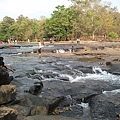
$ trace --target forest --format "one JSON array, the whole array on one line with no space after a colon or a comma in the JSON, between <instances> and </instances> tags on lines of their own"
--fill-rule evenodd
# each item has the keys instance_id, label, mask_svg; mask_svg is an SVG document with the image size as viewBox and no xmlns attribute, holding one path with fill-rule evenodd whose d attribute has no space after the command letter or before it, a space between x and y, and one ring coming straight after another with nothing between
<instances>
[{"instance_id":1,"label":"forest","mask_svg":"<svg viewBox=\"0 0 120 120\"><path fill-rule=\"evenodd\" d=\"M41 16L39 20L35 19L31 19L26 16L21 15L15 20L9 16L5 16L1 22L0 20L0 40L4 42L7 42L9 38L9 40L26 41L29 39L32 42L40 40L46 41L53 37L55 41L60 41L65 40L63 41L74 40L78 38L79 38L83 40L87 40L108 41L119 41L120 35L120 11L119 13L116 7L111 7L111 3L107 2L103 4L101 4L101 0L68 0L72 2L71 7L70 5L67 9L64 5L57 5L50 18L46 18L45 16Z\"/></svg>"}]
</instances>

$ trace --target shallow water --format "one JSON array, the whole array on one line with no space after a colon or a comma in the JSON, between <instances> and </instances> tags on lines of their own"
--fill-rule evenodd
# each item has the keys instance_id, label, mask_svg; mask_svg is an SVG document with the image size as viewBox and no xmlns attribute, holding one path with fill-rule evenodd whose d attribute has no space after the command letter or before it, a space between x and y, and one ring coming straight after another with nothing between
<instances>
[{"instance_id":1,"label":"shallow water","mask_svg":"<svg viewBox=\"0 0 120 120\"><path fill-rule=\"evenodd\" d=\"M42 58L40 59L36 57L28 56L29 57L21 56L21 55L23 51L25 52L32 51L37 48L36 44L35 46L24 46L20 48L8 49L2 49L2 53L1 56L3 56L6 64L11 66L15 68L16 69L20 69L25 71L34 70L38 73L42 74L42 72L46 73L50 72L52 73L56 73L61 77L68 77L70 82L83 82L87 80L96 80L105 81L109 82L113 84L120 84L120 76L111 74L104 70L102 70L99 64L99 63L104 60L97 58L80 58L79 61L77 61L73 59L67 58L69 59L51 57ZM85 66L85 69L87 69L87 67L91 67L92 71L92 73L85 73L79 70L79 66ZM48 50L51 46L46 46ZM18 52L16 54L12 54L16 51ZM5 52L9 50L9 54ZM45 80L47 79L43 77L44 81ZM48 79L50 80L52 78L47 78L48 81ZM53 45L52 48L54 47Z\"/></svg>"},{"instance_id":2,"label":"shallow water","mask_svg":"<svg viewBox=\"0 0 120 120\"><path fill-rule=\"evenodd\" d=\"M40 58L30 55L32 56L22 56L22 52L24 51L25 52L31 51L32 53L32 50L37 48L36 46L32 47L25 47L25 46L18 49L3 49L1 53L3 54L0 54L4 57L5 63L14 69L15 69L15 73L13 75L10 71L10 74L12 74L16 80L20 81L23 85L21 88L22 89L29 87L27 86L34 83L34 80L35 82L37 78L32 78L38 76L39 76L43 79L41 80L59 80L60 77L65 77L69 78L69 81L66 82L83 82L91 80L107 81L108 82L115 85L120 85L120 76L118 75L114 75L102 69L99 63L100 62L102 62L102 60L97 58L82 59L78 60L69 58L65 59L64 58L48 57L44 57ZM90 111L89 104L87 103L82 102L81 104L78 104L83 107L83 116L84 120L90 120L90 114L89 116ZM120 89L116 89L118 90L108 91L103 91L103 94L108 95L113 95L120 92ZM89 73L81 71L81 68L90 69L92 72ZM28 75L28 74L33 77L29 79ZM53 76L46 77L46 75L51 75ZM14 54L12 53L17 52ZM51 47L52 46L48 47L51 48Z\"/></svg>"}]
</instances>

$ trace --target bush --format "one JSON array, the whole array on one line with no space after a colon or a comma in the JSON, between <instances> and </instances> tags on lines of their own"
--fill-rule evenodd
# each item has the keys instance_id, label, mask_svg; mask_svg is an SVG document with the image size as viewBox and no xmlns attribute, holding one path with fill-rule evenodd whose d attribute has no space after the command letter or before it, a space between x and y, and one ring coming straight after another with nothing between
<instances>
[{"instance_id":1,"label":"bush","mask_svg":"<svg viewBox=\"0 0 120 120\"><path fill-rule=\"evenodd\" d=\"M109 35L110 38L118 38L119 37L117 33L113 32L110 32Z\"/></svg>"}]
</instances>

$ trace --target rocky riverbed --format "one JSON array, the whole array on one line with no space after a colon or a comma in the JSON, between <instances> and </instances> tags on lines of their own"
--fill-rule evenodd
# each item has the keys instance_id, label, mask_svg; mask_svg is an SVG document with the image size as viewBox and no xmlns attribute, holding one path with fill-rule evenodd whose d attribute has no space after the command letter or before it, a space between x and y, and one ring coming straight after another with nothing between
<instances>
[{"instance_id":1,"label":"rocky riverbed","mask_svg":"<svg viewBox=\"0 0 120 120\"><path fill-rule=\"evenodd\" d=\"M0 46L0 54L5 58L5 63L15 70L14 76L14 80L11 84L16 86L17 92L16 99L8 104L3 105L9 107L18 111L17 120L55 120L68 120L66 119L73 120L116 120L116 113L120 114L120 52L120 42L103 42L83 41L79 44L71 42L67 43L52 44L46 43L45 47L42 48L42 57L38 59L38 53L36 53L38 45L33 44L11 45L13 46L4 45ZM24 91L29 91L35 82L40 82L41 80L43 84L43 87L40 93L35 94ZM74 51L71 50L72 46L74 46Z\"/></svg>"}]
</instances>

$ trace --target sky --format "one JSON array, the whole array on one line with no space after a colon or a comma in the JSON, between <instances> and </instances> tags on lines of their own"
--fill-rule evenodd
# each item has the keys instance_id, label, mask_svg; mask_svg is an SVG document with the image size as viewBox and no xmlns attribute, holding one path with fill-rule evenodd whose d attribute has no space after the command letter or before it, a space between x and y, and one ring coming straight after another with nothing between
<instances>
[{"instance_id":1,"label":"sky","mask_svg":"<svg viewBox=\"0 0 120 120\"><path fill-rule=\"evenodd\" d=\"M19 17L17 16L23 15L25 17L29 17L31 19L37 19L39 20L41 16L46 16L44 17L50 18L51 15L55 9L56 6L61 5L66 5L64 6L69 7L71 4L71 2L67 0L0 0L0 21L6 16L8 16L15 19ZM117 7L120 13L120 8L119 3L120 5L120 0L106 0L104 1L108 1L112 3L112 6L117 6Z\"/></svg>"}]
</instances>

